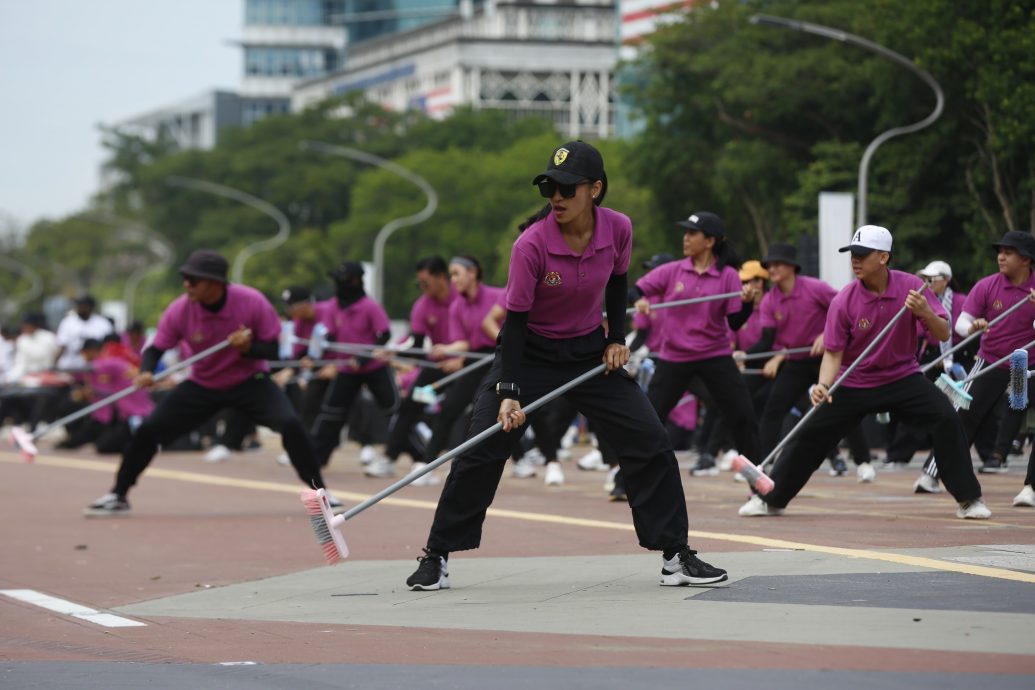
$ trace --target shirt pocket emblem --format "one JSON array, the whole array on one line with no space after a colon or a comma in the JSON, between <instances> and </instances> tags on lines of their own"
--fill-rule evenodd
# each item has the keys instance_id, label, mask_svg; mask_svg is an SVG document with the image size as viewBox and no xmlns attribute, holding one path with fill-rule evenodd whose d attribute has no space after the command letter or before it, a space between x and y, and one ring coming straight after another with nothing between
<instances>
[{"instance_id":1,"label":"shirt pocket emblem","mask_svg":"<svg viewBox=\"0 0 1035 690\"><path fill-rule=\"evenodd\" d=\"M562 285L562 278L560 272L552 271L547 273L544 279L544 283L548 286L555 287Z\"/></svg>"},{"instance_id":2,"label":"shirt pocket emblem","mask_svg":"<svg viewBox=\"0 0 1035 690\"><path fill-rule=\"evenodd\" d=\"M865 331L869 329L872 324L869 320L862 316L857 323L857 328L861 331Z\"/></svg>"}]
</instances>

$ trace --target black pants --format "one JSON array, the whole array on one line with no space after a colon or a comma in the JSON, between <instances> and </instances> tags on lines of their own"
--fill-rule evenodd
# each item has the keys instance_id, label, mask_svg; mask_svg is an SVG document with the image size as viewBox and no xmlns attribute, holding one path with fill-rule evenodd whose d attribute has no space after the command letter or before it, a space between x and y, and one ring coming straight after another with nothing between
<instances>
[{"instance_id":1,"label":"black pants","mask_svg":"<svg viewBox=\"0 0 1035 690\"><path fill-rule=\"evenodd\" d=\"M125 495L150 463L159 447L194 429L223 408L235 408L257 424L271 428L282 435L283 445L301 481L308 487L323 488L324 484L313 455L312 445L299 419L282 391L264 374L258 374L227 390L216 390L203 387L191 381L184 381L162 399L133 435L124 452L113 492L120 495Z\"/></svg>"},{"instance_id":2,"label":"black pants","mask_svg":"<svg viewBox=\"0 0 1035 690\"><path fill-rule=\"evenodd\" d=\"M468 405L472 403L481 383L486 379L487 374L483 367L451 381L445 389L445 395L441 402L439 411L432 426L432 435L426 447L424 461L430 463L442 453L449 441L450 433L454 425L464 412ZM492 350L481 349L479 352L488 353Z\"/></svg>"},{"instance_id":3,"label":"black pants","mask_svg":"<svg viewBox=\"0 0 1035 690\"><path fill-rule=\"evenodd\" d=\"M427 404L414 401L411 395L401 400L398 410L389 427L389 435L385 450L385 454L389 460L394 461L404 452L409 454L413 460L418 461L424 457L413 440L414 427L424 413ZM424 368L420 372L413 384L413 389L423 386L429 385L442 378L445 374L438 369Z\"/></svg>"},{"instance_id":4,"label":"black pants","mask_svg":"<svg viewBox=\"0 0 1035 690\"><path fill-rule=\"evenodd\" d=\"M732 357L728 355L691 362L674 362L660 360L647 392L648 398L663 421L688 389L691 380L695 375L701 379L710 394L714 405L708 409L708 414L719 413L732 443L746 457L753 458L758 456L759 444L757 423L750 392Z\"/></svg>"},{"instance_id":5,"label":"black pants","mask_svg":"<svg viewBox=\"0 0 1035 690\"><path fill-rule=\"evenodd\" d=\"M1024 410L1015 410L1007 405L1000 422L994 452L998 457L1004 459L1008 457L1013 442L1023 430L1029 410L1035 407L1035 399L1029 395L1029 404ZM1024 485L1031 485L1035 479L1035 446L1034 444L1029 457Z\"/></svg>"},{"instance_id":6,"label":"black pants","mask_svg":"<svg viewBox=\"0 0 1035 690\"><path fill-rule=\"evenodd\" d=\"M130 439L131 433L128 423L115 417L106 425L89 415L78 428L64 441L59 444L59 448L75 449L91 443L95 445L96 451L101 454L117 454L122 453Z\"/></svg>"},{"instance_id":7,"label":"black pants","mask_svg":"<svg viewBox=\"0 0 1035 690\"><path fill-rule=\"evenodd\" d=\"M590 379L563 396L593 423L597 434L615 447L623 474L638 540L643 547L656 550L685 546L689 523L676 460L661 422L636 382L622 370ZM514 444L514 436L524 432L522 428L507 433L499 432L454 461L441 495L427 544L430 549L446 553L479 547L486 511L492 502L507 458ZM602 330L583 338L536 343L539 348L556 347L550 362L525 350L519 379L522 406L528 404L599 364L603 346ZM502 362L498 354L477 394L468 434L468 439L495 424L500 403L492 387L502 374ZM529 333L529 343L536 339Z\"/></svg>"},{"instance_id":8,"label":"black pants","mask_svg":"<svg viewBox=\"0 0 1035 690\"><path fill-rule=\"evenodd\" d=\"M898 414L907 422L931 430L946 488L960 503L981 497L981 489L974 474L966 438L958 417L950 402L923 374L916 373L889 384L873 388L856 388L842 387L833 393L833 402L825 404L813 414L780 455L770 474L776 486L764 499L771 506L783 508L795 497L822 463L830 447L869 414L886 411Z\"/></svg>"},{"instance_id":9,"label":"black pants","mask_svg":"<svg viewBox=\"0 0 1035 690\"><path fill-rule=\"evenodd\" d=\"M385 366L366 373L339 373L332 383L324 399L322 407L313 424L311 431L316 459L320 466L326 466L333 451L339 444L341 431L349 417L351 409L363 385L367 387L385 414L391 414L398 405L399 395L390 367Z\"/></svg>"}]
</instances>

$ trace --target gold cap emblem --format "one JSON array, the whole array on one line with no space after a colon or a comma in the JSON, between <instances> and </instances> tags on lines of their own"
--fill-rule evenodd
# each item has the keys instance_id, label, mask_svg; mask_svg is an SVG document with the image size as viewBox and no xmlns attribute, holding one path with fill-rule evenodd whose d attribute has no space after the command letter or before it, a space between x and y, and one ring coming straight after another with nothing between
<instances>
[{"instance_id":1,"label":"gold cap emblem","mask_svg":"<svg viewBox=\"0 0 1035 690\"><path fill-rule=\"evenodd\" d=\"M554 155L553 161L555 166L559 166L563 164L567 157L569 153L568 149L562 147L557 150Z\"/></svg>"}]
</instances>

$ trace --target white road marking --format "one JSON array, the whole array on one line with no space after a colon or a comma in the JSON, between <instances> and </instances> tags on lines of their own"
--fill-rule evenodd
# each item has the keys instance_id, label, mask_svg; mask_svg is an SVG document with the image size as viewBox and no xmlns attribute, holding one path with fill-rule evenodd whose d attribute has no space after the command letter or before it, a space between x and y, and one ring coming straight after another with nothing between
<instances>
[{"instance_id":1,"label":"white road marking","mask_svg":"<svg viewBox=\"0 0 1035 690\"><path fill-rule=\"evenodd\" d=\"M65 600L47 595L34 590L26 589L13 589L11 590L0 590L0 594L65 615L77 618L106 627L134 627L147 626L141 622L106 613L102 613L90 608Z\"/></svg>"}]
</instances>

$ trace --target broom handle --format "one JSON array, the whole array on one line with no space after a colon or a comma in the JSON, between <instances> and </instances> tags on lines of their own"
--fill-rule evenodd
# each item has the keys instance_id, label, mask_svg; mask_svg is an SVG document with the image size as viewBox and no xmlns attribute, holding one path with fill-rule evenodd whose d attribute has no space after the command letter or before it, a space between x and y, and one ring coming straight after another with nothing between
<instances>
[{"instance_id":1,"label":"broom handle","mask_svg":"<svg viewBox=\"0 0 1035 690\"><path fill-rule=\"evenodd\" d=\"M429 355L431 351L415 348L395 349L387 345L375 345L355 343L340 343L329 341L325 344L325 349L349 348L351 350L369 352L374 352L380 350L387 352L394 357L397 355ZM452 352L447 355L452 358L458 357L472 359L491 359L494 355L487 353L468 351L461 352Z\"/></svg>"},{"instance_id":2,"label":"broom handle","mask_svg":"<svg viewBox=\"0 0 1035 690\"><path fill-rule=\"evenodd\" d=\"M982 335L1013 312L1029 301L1027 296L1021 300L988 323L986 328L975 332L968 336L959 343L940 355L935 359L922 367L921 372L925 374L944 359L950 355ZM954 325L950 323L950 330Z\"/></svg>"},{"instance_id":3,"label":"broom handle","mask_svg":"<svg viewBox=\"0 0 1035 690\"><path fill-rule=\"evenodd\" d=\"M735 297L739 297L742 293L738 291L681 300L659 303L650 306L651 310L669 308L679 306L701 303L725 299L730 299ZM626 314L633 314L637 311L635 307L631 307L626 310Z\"/></svg>"},{"instance_id":4,"label":"broom handle","mask_svg":"<svg viewBox=\"0 0 1035 690\"><path fill-rule=\"evenodd\" d=\"M33 433L32 438L35 440L40 438L53 429L88 415L97 410L110 405L134 393L141 388L135 384L128 387L49 424ZM152 378L154 382L160 381L190 366L194 363L229 346L229 340L224 340L164 370Z\"/></svg>"},{"instance_id":5,"label":"broom handle","mask_svg":"<svg viewBox=\"0 0 1035 690\"><path fill-rule=\"evenodd\" d=\"M1008 361L1012 355L1012 354L1001 358L993 363L986 366L980 371L964 379L964 383L969 383L986 374L995 369L1002 364ZM1035 339L1018 349L1028 350L1035 347Z\"/></svg>"},{"instance_id":6,"label":"broom handle","mask_svg":"<svg viewBox=\"0 0 1035 690\"><path fill-rule=\"evenodd\" d=\"M754 353L741 356L734 355L734 359L738 361L746 361L760 359L765 359L776 356L782 355L810 353L812 349L810 345L801 347Z\"/></svg>"},{"instance_id":7,"label":"broom handle","mask_svg":"<svg viewBox=\"0 0 1035 690\"><path fill-rule=\"evenodd\" d=\"M490 364L494 361L494 357L486 357L462 368L452 373L447 375L431 384L432 389L436 390L449 383L478 369Z\"/></svg>"},{"instance_id":8,"label":"broom handle","mask_svg":"<svg viewBox=\"0 0 1035 690\"><path fill-rule=\"evenodd\" d=\"M423 476L466 452L502 430L502 424L498 422L430 463L420 470L410 474L342 514L344 518L348 520ZM607 365L601 364L539 398L522 409L527 414L552 401L572 389L605 371Z\"/></svg>"},{"instance_id":9,"label":"broom handle","mask_svg":"<svg viewBox=\"0 0 1035 690\"><path fill-rule=\"evenodd\" d=\"M885 337L909 308L903 306L867 346L845 371L827 390L827 396L831 395L842 383ZM804 427L805 422L822 406L822 402L812 407L774 448L759 466L764 467L773 461L775 457L795 435L797 431Z\"/></svg>"}]
</instances>

